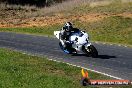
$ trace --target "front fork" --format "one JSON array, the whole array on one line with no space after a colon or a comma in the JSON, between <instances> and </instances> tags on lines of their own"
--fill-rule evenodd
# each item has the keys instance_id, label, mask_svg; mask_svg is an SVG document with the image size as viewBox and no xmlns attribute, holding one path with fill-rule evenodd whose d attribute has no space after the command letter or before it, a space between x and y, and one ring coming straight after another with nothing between
<instances>
[{"instance_id":1,"label":"front fork","mask_svg":"<svg viewBox=\"0 0 132 88\"><path fill-rule=\"evenodd\" d=\"M90 48L91 44L90 42L88 43L86 43L82 48L82 50L86 53L90 52L89 46Z\"/></svg>"},{"instance_id":2,"label":"front fork","mask_svg":"<svg viewBox=\"0 0 132 88\"><path fill-rule=\"evenodd\" d=\"M91 46L91 43L87 43L86 45L85 43L85 49L88 49L89 46Z\"/></svg>"}]
</instances>

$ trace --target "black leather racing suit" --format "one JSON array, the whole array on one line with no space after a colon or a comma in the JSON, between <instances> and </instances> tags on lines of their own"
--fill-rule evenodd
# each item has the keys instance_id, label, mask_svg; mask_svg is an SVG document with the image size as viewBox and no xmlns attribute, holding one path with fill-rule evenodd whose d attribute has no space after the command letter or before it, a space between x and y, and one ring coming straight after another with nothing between
<instances>
[{"instance_id":1,"label":"black leather racing suit","mask_svg":"<svg viewBox=\"0 0 132 88\"><path fill-rule=\"evenodd\" d=\"M63 27L61 31L61 39L64 41L65 45L64 49L68 49L66 50L70 51L72 47L72 45L73 44L69 43L69 39L72 33L76 33L80 32L80 30L76 28L72 28L72 30L70 31L66 31L64 27ZM67 43L67 41L68 41L68 42Z\"/></svg>"}]
</instances>

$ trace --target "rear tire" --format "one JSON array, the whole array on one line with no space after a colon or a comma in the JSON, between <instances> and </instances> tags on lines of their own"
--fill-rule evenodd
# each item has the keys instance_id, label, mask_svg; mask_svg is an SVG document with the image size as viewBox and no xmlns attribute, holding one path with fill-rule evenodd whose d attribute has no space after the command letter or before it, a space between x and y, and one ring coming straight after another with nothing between
<instances>
[{"instance_id":1,"label":"rear tire","mask_svg":"<svg viewBox=\"0 0 132 88\"><path fill-rule=\"evenodd\" d=\"M92 56L93 58L97 58L98 56L98 52L96 48L92 45L90 45L87 49L89 50L86 50L88 55Z\"/></svg>"}]
</instances>

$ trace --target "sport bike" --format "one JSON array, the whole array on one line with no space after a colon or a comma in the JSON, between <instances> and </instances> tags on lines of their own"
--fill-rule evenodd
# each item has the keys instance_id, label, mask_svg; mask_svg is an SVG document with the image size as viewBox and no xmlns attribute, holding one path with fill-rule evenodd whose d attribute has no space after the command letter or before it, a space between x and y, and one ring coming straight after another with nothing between
<instances>
[{"instance_id":1,"label":"sport bike","mask_svg":"<svg viewBox=\"0 0 132 88\"><path fill-rule=\"evenodd\" d=\"M54 35L55 35L57 39L59 39L60 42L59 43L60 48L66 53L71 54L86 54L87 55L95 58L98 57L98 52L96 48L95 49L94 44L93 46L89 40L89 37L87 33L84 31L80 31L77 33L72 33L70 37L69 38L69 42L68 40L69 44L69 49L64 49L65 44L64 41L65 40L62 40L60 36L61 36L61 35L60 31L54 31Z\"/></svg>"}]
</instances>

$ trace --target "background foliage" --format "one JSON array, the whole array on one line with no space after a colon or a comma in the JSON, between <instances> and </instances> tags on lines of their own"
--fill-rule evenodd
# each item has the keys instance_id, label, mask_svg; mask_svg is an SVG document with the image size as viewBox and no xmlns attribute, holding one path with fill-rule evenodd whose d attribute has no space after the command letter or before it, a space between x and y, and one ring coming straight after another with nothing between
<instances>
[{"instance_id":1,"label":"background foliage","mask_svg":"<svg viewBox=\"0 0 132 88\"><path fill-rule=\"evenodd\" d=\"M30 5L34 5L39 7L48 6L49 6L54 3L61 3L63 1L67 1L65 0L0 0L0 2L4 2L9 4L13 4L20 5L18 4L23 5L28 5L26 4Z\"/></svg>"}]
</instances>

